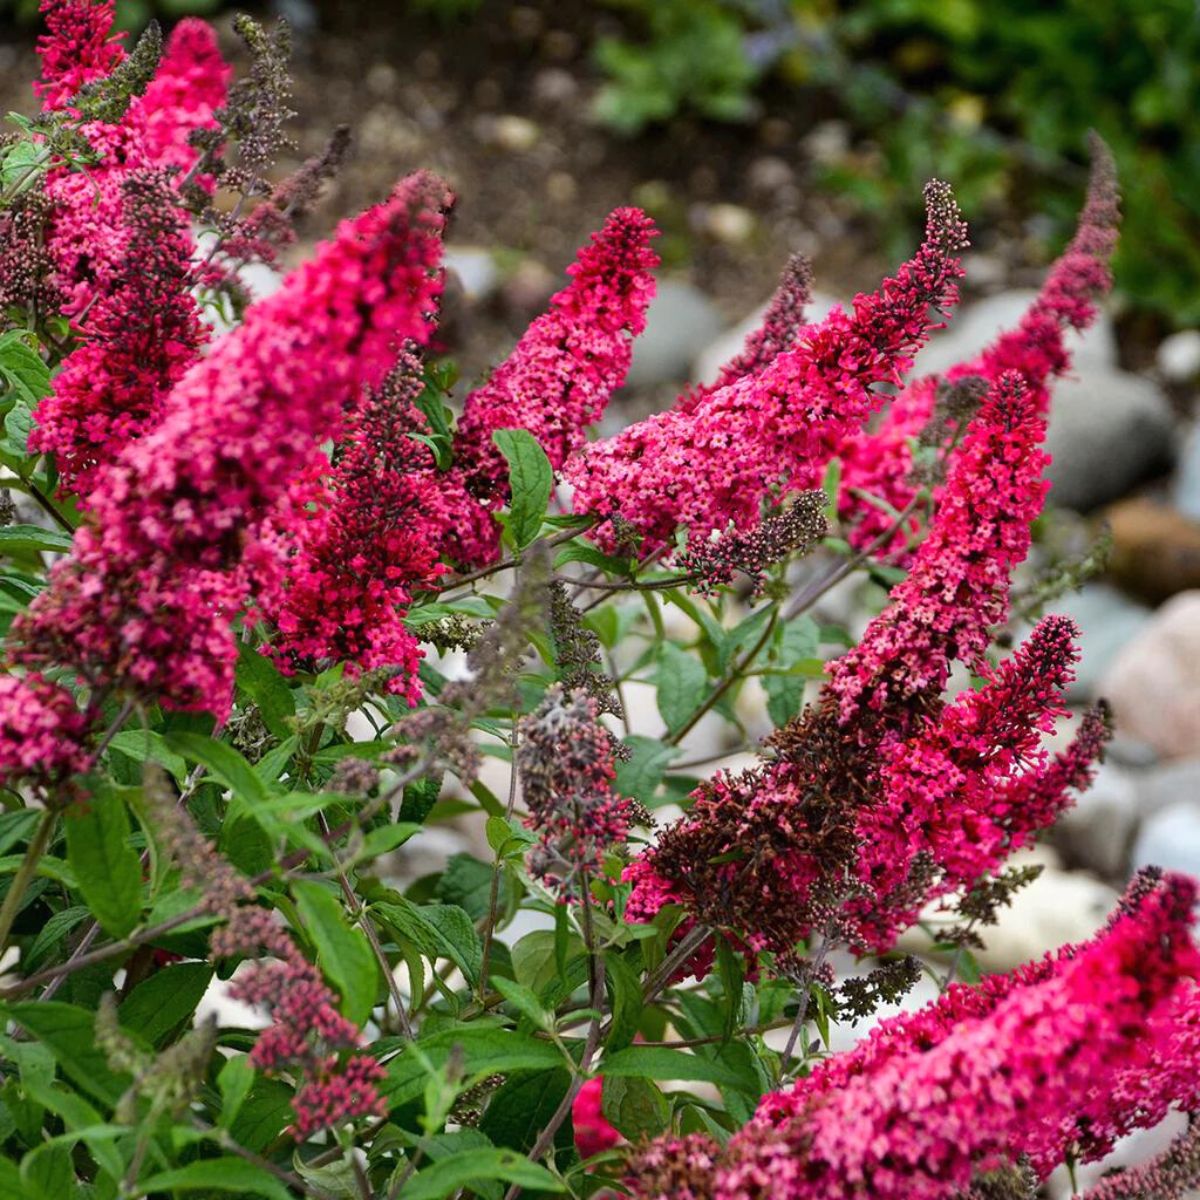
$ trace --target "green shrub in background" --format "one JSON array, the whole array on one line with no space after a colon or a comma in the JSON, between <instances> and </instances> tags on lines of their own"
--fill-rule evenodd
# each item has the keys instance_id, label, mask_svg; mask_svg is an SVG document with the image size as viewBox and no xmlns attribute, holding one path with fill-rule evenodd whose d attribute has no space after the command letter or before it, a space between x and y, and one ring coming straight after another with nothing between
<instances>
[{"instance_id":1,"label":"green shrub in background","mask_svg":"<svg viewBox=\"0 0 1200 1200\"><path fill-rule=\"evenodd\" d=\"M1200 298L1193 285L1200 268L1200 11L1192 0L1072 0L1049 4L1037 0L856 0L704 0L612 0L628 18L629 40L608 39L596 47L597 62L610 78L597 100L598 115L617 131L632 132L686 110L717 119L741 119L754 110L755 93L770 79L808 100L828 95L857 132L876 143L880 152L823 163L824 183L852 193L864 208L901 227L911 219L903 198L916 194L915 182L935 173L955 178L965 206L975 210L988 203L1022 212L1049 211L1067 228L1071 194L1077 189L1086 131L1096 127L1114 148L1127 186L1125 249L1116 269L1127 301L1183 325L1200 321Z\"/></svg>"}]
</instances>

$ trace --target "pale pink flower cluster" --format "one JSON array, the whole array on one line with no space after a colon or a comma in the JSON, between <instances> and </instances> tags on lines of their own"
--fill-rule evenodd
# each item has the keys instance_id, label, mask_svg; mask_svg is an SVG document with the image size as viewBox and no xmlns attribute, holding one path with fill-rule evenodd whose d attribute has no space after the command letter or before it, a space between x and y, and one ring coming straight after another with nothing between
<instances>
[{"instance_id":1,"label":"pale pink flower cluster","mask_svg":"<svg viewBox=\"0 0 1200 1200\"><path fill-rule=\"evenodd\" d=\"M1090 943L1066 949L1008 976L991 976L976 988L956 984L928 1008L882 1022L853 1050L827 1059L789 1089L764 1097L753 1120L723 1148L707 1139L664 1139L634 1161L628 1183L639 1200L691 1195L698 1200L833 1200L868 1195L879 1200L949 1200L964 1193L978 1174L1025 1158L1042 1179L1072 1151L1085 1160L1101 1157L1128 1129L1153 1125L1171 1104L1194 1104L1200 1065L1194 1031L1200 958L1190 932L1197 884L1181 875L1138 881L1108 927ZM667 1189L680 1180L688 1190Z\"/></svg>"},{"instance_id":2,"label":"pale pink flower cluster","mask_svg":"<svg viewBox=\"0 0 1200 1200\"><path fill-rule=\"evenodd\" d=\"M631 339L642 331L655 284L650 272L660 261L649 245L657 231L642 210L629 207L615 210L567 270L572 281L552 298L550 310L535 320L505 360L466 398L454 441L455 468L448 483L462 492L462 511L456 515L457 528L446 531L450 556L465 565L481 565L495 557L500 530L491 514L507 501L507 463L491 437L499 429L525 429L536 437L556 471L584 443L587 427L599 420L612 393L624 383L631 356Z\"/></svg>"},{"instance_id":3,"label":"pale pink flower cluster","mask_svg":"<svg viewBox=\"0 0 1200 1200\"><path fill-rule=\"evenodd\" d=\"M955 303L966 230L947 186L934 181L926 189L928 216L925 241L919 252L875 293L856 296L851 313L837 309L822 322L798 331L793 348L777 354L756 374L745 375L698 400L632 425L614 437L590 445L566 462L563 475L575 488L575 511L603 516L618 515L643 535L643 552L667 547L678 528L698 539L732 524L743 531L758 524L764 505L776 504L781 496L817 485L838 444L883 402L876 385L897 382L936 324L930 308L946 309ZM612 545L615 536L606 524L597 536L603 545Z\"/></svg>"},{"instance_id":4,"label":"pale pink flower cluster","mask_svg":"<svg viewBox=\"0 0 1200 1200\"><path fill-rule=\"evenodd\" d=\"M70 663L88 682L115 684L175 709L208 710L222 720L230 708L236 647L229 627L245 600L244 551L296 479L320 472L320 442L339 431L343 413L363 388L379 386L401 341L427 342L442 281L436 266L449 193L437 177L418 173L399 184L389 200L342 224L311 260L290 275L278 293L248 310L246 320L188 372L164 402L162 418L151 432L128 445L89 498L89 521L77 531L72 555L54 568L50 586L14 626L18 661Z\"/></svg>"},{"instance_id":5,"label":"pale pink flower cluster","mask_svg":"<svg viewBox=\"0 0 1200 1200\"><path fill-rule=\"evenodd\" d=\"M1066 338L1068 330L1085 330L1096 320L1098 300L1110 290L1112 279L1108 264L1117 240L1119 201L1114 165L1108 149L1098 140L1093 142L1093 168L1087 196L1075 236L1050 271L1039 294L1015 329L1001 335L973 360L955 366L946 373L945 382L952 384L976 376L993 383L1010 370L1020 371L1038 414L1047 415L1052 380L1068 373L1072 361ZM916 494L919 484L913 477L913 442L934 419L941 380L934 375L914 379L891 403L875 430L854 430L839 447L842 469L839 513L855 546L864 547L885 533L894 520L887 511L864 500L855 490L885 501L893 511L903 511ZM887 549L903 553L906 530L900 530Z\"/></svg>"}]
</instances>

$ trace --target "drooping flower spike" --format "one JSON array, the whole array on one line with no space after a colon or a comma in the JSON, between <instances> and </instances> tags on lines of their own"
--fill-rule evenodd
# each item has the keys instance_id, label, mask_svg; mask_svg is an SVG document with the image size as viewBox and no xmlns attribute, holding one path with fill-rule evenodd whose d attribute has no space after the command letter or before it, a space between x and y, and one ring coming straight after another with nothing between
<instances>
[{"instance_id":1,"label":"drooping flower spike","mask_svg":"<svg viewBox=\"0 0 1200 1200\"><path fill-rule=\"evenodd\" d=\"M937 434L934 424L943 387L976 377L993 384L1007 371L1019 371L1040 416L1048 415L1053 379L1064 376L1072 366L1067 331L1087 329L1096 319L1099 299L1110 291L1112 280L1109 262L1116 245L1119 216L1119 193L1112 154L1098 135L1091 136L1092 164L1086 199L1074 237L1049 272L1039 294L1014 329L1003 333L974 359L952 367L942 379L927 375L914 380L892 401L875 430L853 430L839 447L842 469L839 513L856 548L867 547L893 524L889 510L863 500L864 493L887 503L892 513L906 509L922 482L914 477L913 440L933 431L936 445L945 446L945 436ZM900 530L885 551L903 554L907 530Z\"/></svg>"},{"instance_id":2,"label":"drooping flower spike","mask_svg":"<svg viewBox=\"0 0 1200 1200\"><path fill-rule=\"evenodd\" d=\"M312 260L291 274L277 294L253 307L242 324L190 370L170 394L155 430L127 447L90 497L88 522L76 532L72 555L54 568L50 586L14 626L17 661L70 665L88 682L105 682L177 709L208 710L222 720L229 710L236 648L229 627L246 599L242 554L297 478L320 473L321 442L340 433L344 412L364 388L379 386L402 340L428 341L440 290L440 235L450 194L437 177L420 173L402 181L388 201L343 224Z\"/></svg>"},{"instance_id":3,"label":"drooping flower spike","mask_svg":"<svg viewBox=\"0 0 1200 1200\"><path fill-rule=\"evenodd\" d=\"M1008 976L991 976L976 988L956 984L928 1008L880 1023L855 1049L826 1060L790 1088L764 1097L753 1120L723 1148L707 1138L660 1139L633 1160L628 1183L639 1200L691 1195L698 1200L835 1200L868 1194L881 1200L951 1200L969 1188L978 1175L1022 1158L1042 1179L1073 1150L1090 1160L1107 1152L1113 1131L1149 1122L1121 1102L1122 1079L1165 1050L1159 1039L1195 986L1200 959L1190 933L1197 885L1183 876L1169 876L1150 888L1136 882L1134 894L1093 942L1061 951Z\"/></svg>"},{"instance_id":4,"label":"drooping flower spike","mask_svg":"<svg viewBox=\"0 0 1200 1200\"><path fill-rule=\"evenodd\" d=\"M491 437L499 429L525 429L537 438L556 471L584 443L587 428L599 420L612 393L624 383L631 356L631 339L644 329L646 310L655 290L651 272L659 260L649 244L657 232L642 210L630 207L615 210L567 270L572 281L552 298L550 310L535 320L508 356L481 386L467 396L454 441L455 468L451 482L463 491L462 529L448 531L447 540L452 558L464 565L481 565L495 556L500 531L491 514L507 499L507 464Z\"/></svg>"},{"instance_id":5,"label":"drooping flower spike","mask_svg":"<svg viewBox=\"0 0 1200 1200\"><path fill-rule=\"evenodd\" d=\"M681 527L697 540L731 524L743 532L758 524L764 505L774 505L784 494L817 486L839 443L883 401L875 386L899 381L914 354L937 325L932 312L953 306L967 232L948 188L937 181L926 187L927 221L925 241L918 253L873 294L856 296L851 313L837 309L820 324L806 327L796 335L794 348L777 354L755 374L746 374L699 400L632 425L614 437L587 446L567 462L563 475L575 488L575 511L603 516L617 513L643 535L643 552L663 549ZM602 544L612 543L614 535L606 524L597 534Z\"/></svg>"}]
</instances>

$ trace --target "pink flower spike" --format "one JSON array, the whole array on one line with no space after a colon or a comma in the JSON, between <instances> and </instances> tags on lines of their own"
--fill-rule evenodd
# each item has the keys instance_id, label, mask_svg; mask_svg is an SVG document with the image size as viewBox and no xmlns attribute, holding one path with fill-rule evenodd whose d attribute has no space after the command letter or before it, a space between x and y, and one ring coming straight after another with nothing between
<instances>
[{"instance_id":1,"label":"pink flower spike","mask_svg":"<svg viewBox=\"0 0 1200 1200\"><path fill-rule=\"evenodd\" d=\"M645 554L666 547L680 527L696 540L732 525L743 532L758 525L764 505L777 503L781 495L817 486L838 445L880 405L876 385L898 382L915 352L938 325L932 310L946 309L956 301L960 253L966 245L966 230L948 187L935 181L926 187L927 233L922 248L873 294L856 296L851 313L836 309L822 322L797 331L793 348L778 354L756 374L744 375L694 404L658 414L581 450L568 461L562 474L575 488L575 511L600 516L618 515L642 534ZM613 548L617 535L605 524L596 536L602 547Z\"/></svg>"},{"instance_id":2,"label":"pink flower spike","mask_svg":"<svg viewBox=\"0 0 1200 1200\"><path fill-rule=\"evenodd\" d=\"M489 513L506 501L507 465L491 438L496 430L521 428L535 435L556 471L584 442L587 427L599 420L612 393L624 383L631 356L631 339L644 329L646 309L655 292L651 272L660 262L649 243L658 233L643 211L629 207L616 209L566 270L572 281L552 298L550 310L535 320L508 357L466 400L454 442L455 474L464 495L465 511L461 519L469 526L451 537L450 555L464 565L478 566L494 558L500 533Z\"/></svg>"},{"instance_id":3,"label":"pink flower spike","mask_svg":"<svg viewBox=\"0 0 1200 1200\"><path fill-rule=\"evenodd\" d=\"M589 1158L612 1148L622 1140L621 1134L604 1116L602 1107L603 1080L600 1076L585 1081L572 1103L572 1120L575 1144L581 1158Z\"/></svg>"},{"instance_id":4,"label":"pink flower spike","mask_svg":"<svg viewBox=\"0 0 1200 1200\"><path fill-rule=\"evenodd\" d=\"M48 30L37 39L37 50L42 62L42 78L32 88L47 110L62 109L85 85L108 75L126 57L121 42L122 35L111 35L116 0L41 0L40 9Z\"/></svg>"}]
</instances>

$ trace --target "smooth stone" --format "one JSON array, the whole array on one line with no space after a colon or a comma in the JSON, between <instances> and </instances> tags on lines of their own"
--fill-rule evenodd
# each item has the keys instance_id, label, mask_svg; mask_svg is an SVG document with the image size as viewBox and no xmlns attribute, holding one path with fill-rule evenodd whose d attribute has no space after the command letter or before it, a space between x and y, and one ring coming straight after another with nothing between
<instances>
[{"instance_id":1,"label":"smooth stone","mask_svg":"<svg viewBox=\"0 0 1200 1200\"><path fill-rule=\"evenodd\" d=\"M1049 497L1053 505L1085 512L1126 495L1137 483L1168 466L1172 460L1174 419L1169 403L1157 386L1135 375L1117 371L1088 369L1088 363L1080 362L1081 376L1057 380L1053 386L1048 430L1044 447L1054 458L1046 473L1053 485Z\"/></svg>"},{"instance_id":2,"label":"smooth stone","mask_svg":"<svg viewBox=\"0 0 1200 1200\"><path fill-rule=\"evenodd\" d=\"M626 383L637 386L687 379L694 358L716 338L723 325L722 318L712 301L691 284L678 280L667 279L659 281L657 293L648 310L645 330L633 343L632 361Z\"/></svg>"},{"instance_id":3,"label":"smooth stone","mask_svg":"<svg viewBox=\"0 0 1200 1200\"><path fill-rule=\"evenodd\" d=\"M768 299L740 322L722 333L703 348L692 365L691 376L700 383L711 383L716 379L723 365L741 353L747 337L761 325L770 301ZM814 323L823 319L838 302L833 297L820 293L814 293L805 313L807 323Z\"/></svg>"},{"instance_id":4,"label":"smooth stone","mask_svg":"<svg viewBox=\"0 0 1200 1200\"><path fill-rule=\"evenodd\" d=\"M1122 501L1106 510L1105 514L1114 541L1108 570L1124 588L1132 593L1157 603L1188 590L1200 588L1200 521L1194 520L1166 505L1141 497Z\"/></svg>"},{"instance_id":5,"label":"smooth stone","mask_svg":"<svg viewBox=\"0 0 1200 1200\"><path fill-rule=\"evenodd\" d=\"M1173 383L1188 383L1200 375L1200 330L1190 329L1177 332L1169 336L1159 345L1156 356L1156 364L1165 379Z\"/></svg>"},{"instance_id":6,"label":"smooth stone","mask_svg":"<svg viewBox=\"0 0 1200 1200\"><path fill-rule=\"evenodd\" d=\"M1076 797L1075 804L1062 815L1049 834L1053 843L1069 862L1079 864L1106 878L1117 879L1123 875L1139 816L1139 794L1137 778L1110 762L1102 765L1090 787Z\"/></svg>"},{"instance_id":7,"label":"smooth stone","mask_svg":"<svg viewBox=\"0 0 1200 1200\"><path fill-rule=\"evenodd\" d=\"M705 214L704 225L705 231L716 240L728 245L741 245L747 242L754 232L756 225L755 216L750 210L738 205L726 203L720 203L709 206Z\"/></svg>"},{"instance_id":8,"label":"smooth stone","mask_svg":"<svg viewBox=\"0 0 1200 1200\"><path fill-rule=\"evenodd\" d=\"M953 366L972 360L1001 333L1014 329L1038 295L1033 289L1014 289L1001 292L965 307L952 315L947 330L934 337L917 358L913 374L941 373ZM1070 332L1067 336L1067 344L1077 368L1115 368L1117 361L1117 345L1113 324L1107 314L1101 312L1092 326L1081 334Z\"/></svg>"},{"instance_id":9,"label":"smooth stone","mask_svg":"<svg viewBox=\"0 0 1200 1200\"><path fill-rule=\"evenodd\" d=\"M1200 758L1177 760L1138 774L1137 779L1139 813L1143 820L1156 813L1181 802L1200 802Z\"/></svg>"},{"instance_id":10,"label":"smooth stone","mask_svg":"<svg viewBox=\"0 0 1200 1200\"><path fill-rule=\"evenodd\" d=\"M1133 848L1132 865L1135 870L1148 866L1156 866L1168 870L1179 871L1200 879L1200 796L1173 804L1150 816L1143 824Z\"/></svg>"},{"instance_id":11,"label":"smooth stone","mask_svg":"<svg viewBox=\"0 0 1200 1200\"><path fill-rule=\"evenodd\" d=\"M1171 487L1171 500L1176 509L1191 519L1200 520L1200 422L1195 422L1183 442Z\"/></svg>"},{"instance_id":12,"label":"smooth stone","mask_svg":"<svg viewBox=\"0 0 1200 1200\"><path fill-rule=\"evenodd\" d=\"M467 298L473 301L485 300L495 292L499 284L499 274L492 253L483 247L464 245L448 245L445 249L443 260L447 269L457 275Z\"/></svg>"},{"instance_id":13,"label":"smooth stone","mask_svg":"<svg viewBox=\"0 0 1200 1200\"><path fill-rule=\"evenodd\" d=\"M1061 597L1048 606L1050 612L1071 617L1080 628L1080 661L1077 666L1077 676L1068 691L1068 700L1089 702L1103 694L1100 685L1105 674L1121 650L1149 624L1153 616L1151 609L1128 598L1113 586L1102 582L1088 582L1078 591Z\"/></svg>"},{"instance_id":14,"label":"smooth stone","mask_svg":"<svg viewBox=\"0 0 1200 1200\"><path fill-rule=\"evenodd\" d=\"M1102 679L1099 691L1111 702L1118 727L1126 734L1150 744L1166 759L1200 757L1200 589L1179 594L1165 604L1136 636L1117 655Z\"/></svg>"}]
</instances>

